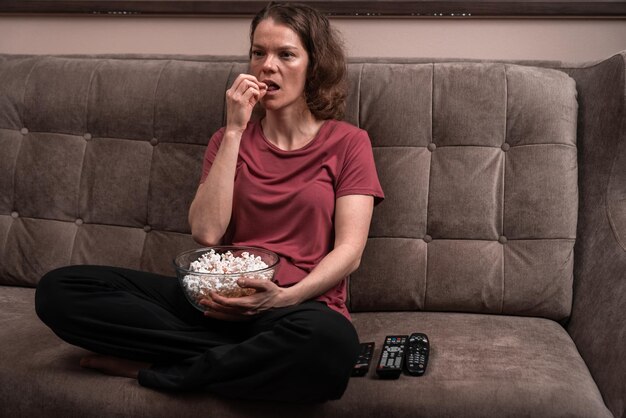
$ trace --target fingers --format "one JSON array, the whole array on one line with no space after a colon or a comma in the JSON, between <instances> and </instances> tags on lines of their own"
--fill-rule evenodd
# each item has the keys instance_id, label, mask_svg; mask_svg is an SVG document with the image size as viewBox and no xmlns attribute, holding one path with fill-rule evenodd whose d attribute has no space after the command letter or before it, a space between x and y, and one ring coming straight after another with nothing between
<instances>
[{"instance_id":1,"label":"fingers","mask_svg":"<svg viewBox=\"0 0 626 418\"><path fill-rule=\"evenodd\" d=\"M267 84L258 81L254 76L247 74L240 74L235 80L231 88L227 90L226 94L227 110L227 126L238 131L243 131L248 123L252 113L252 110L256 104L267 92Z\"/></svg>"},{"instance_id":2,"label":"fingers","mask_svg":"<svg viewBox=\"0 0 626 418\"><path fill-rule=\"evenodd\" d=\"M210 298L210 302L209 306L212 308L223 311L230 311L245 312L255 310L258 308L258 303L254 303L257 301L252 296L248 296L229 298L221 296L211 291Z\"/></svg>"},{"instance_id":3,"label":"fingers","mask_svg":"<svg viewBox=\"0 0 626 418\"><path fill-rule=\"evenodd\" d=\"M257 308L248 301L241 301L245 298L226 298L211 292L210 298L202 299L199 303L207 308L205 315L210 317L212 313L214 313L246 317L257 314L258 312Z\"/></svg>"},{"instance_id":4,"label":"fingers","mask_svg":"<svg viewBox=\"0 0 626 418\"><path fill-rule=\"evenodd\" d=\"M264 83L260 82L255 76L249 74L241 73L243 74L239 74L232 84L231 89L235 89L239 88L242 83L246 82L250 82L258 86L260 90L262 84L265 88L267 87Z\"/></svg>"},{"instance_id":5,"label":"fingers","mask_svg":"<svg viewBox=\"0 0 626 418\"><path fill-rule=\"evenodd\" d=\"M206 316L216 317L214 313L233 316L247 317L258 314L260 312L268 309L270 305L267 305L268 299L273 293L273 288L278 286L270 280L250 278L241 278L238 282L238 286L257 290L252 294L247 296L227 298L214 292L210 292L209 297L199 301L199 303L207 308Z\"/></svg>"},{"instance_id":6,"label":"fingers","mask_svg":"<svg viewBox=\"0 0 626 418\"><path fill-rule=\"evenodd\" d=\"M247 74L240 74L237 79L240 79L240 83L248 82L246 83L250 86L250 83L255 86L260 90L265 90L266 92L268 85L260 81L255 77L253 75Z\"/></svg>"},{"instance_id":7,"label":"fingers","mask_svg":"<svg viewBox=\"0 0 626 418\"><path fill-rule=\"evenodd\" d=\"M267 85L257 80L254 76L247 74L240 74L235 80L231 88L227 91L227 95L234 100L245 99L241 101L248 101L253 97L257 102L267 91Z\"/></svg>"},{"instance_id":8,"label":"fingers","mask_svg":"<svg viewBox=\"0 0 626 418\"><path fill-rule=\"evenodd\" d=\"M264 279L248 278L240 278L237 282L238 285L243 288L252 288L258 290L269 290L270 287L275 284L269 280Z\"/></svg>"}]
</instances>

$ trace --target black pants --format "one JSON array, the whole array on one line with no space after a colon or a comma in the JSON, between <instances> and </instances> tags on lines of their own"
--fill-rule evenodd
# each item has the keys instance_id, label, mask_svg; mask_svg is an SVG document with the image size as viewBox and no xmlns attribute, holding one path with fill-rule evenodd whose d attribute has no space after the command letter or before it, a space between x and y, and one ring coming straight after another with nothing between
<instances>
[{"instance_id":1,"label":"black pants","mask_svg":"<svg viewBox=\"0 0 626 418\"><path fill-rule=\"evenodd\" d=\"M36 291L36 310L41 320L65 341L97 353L153 363L152 367L140 371L138 380L141 385L154 388L177 390L205 389L226 397L301 402L318 402L341 397L347 386L351 370L358 355L358 337L350 321L321 302L311 301L295 306L266 311L245 322L221 321L205 317L187 301L175 278L120 268L97 266L70 266L51 271L42 278Z\"/></svg>"}]
</instances>

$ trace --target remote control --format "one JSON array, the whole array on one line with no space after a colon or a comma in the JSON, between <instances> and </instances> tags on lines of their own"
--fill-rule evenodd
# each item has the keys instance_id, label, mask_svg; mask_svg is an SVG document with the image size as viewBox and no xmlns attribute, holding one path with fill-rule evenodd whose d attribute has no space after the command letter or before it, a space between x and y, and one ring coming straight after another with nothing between
<instances>
[{"instance_id":1,"label":"remote control","mask_svg":"<svg viewBox=\"0 0 626 418\"><path fill-rule=\"evenodd\" d=\"M393 335L391 336L387 336L383 345L380 359L377 366L376 373L382 379L396 379L400 376L403 366L405 348L408 337L407 335Z\"/></svg>"},{"instance_id":2,"label":"remote control","mask_svg":"<svg viewBox=\"0 0 626 418\"><path fill-rule=\"evenodd\" d=\"M366 375L369 370L369 368L375 346L375 342L369 342L360 344L361 350L358 358L356 363L353 368L352 376L362 376Z\"/></svg>"},{"instance_id":3,"label":"remote control","mask_svg":"<svg viewBox=\"0 0 626 418\"><path fill-rule=\"evenodd\" d=\"M425 373L429 355L429 350L430 350L428 337L423 333L412 333L408 340L406 352L405 364L407 373L414 376L421 376Z\"/></svg>"}]
</instances>

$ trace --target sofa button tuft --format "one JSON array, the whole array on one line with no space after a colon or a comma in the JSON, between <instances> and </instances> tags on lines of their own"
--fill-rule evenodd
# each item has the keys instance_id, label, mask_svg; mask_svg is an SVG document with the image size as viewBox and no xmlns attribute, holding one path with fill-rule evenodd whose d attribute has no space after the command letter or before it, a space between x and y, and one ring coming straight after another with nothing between
<instances>
[{"instance_id":1,"label":"sofa button tuft","mask_svg":"<svg viewBox=\"0 0 626 418\"><path fill-rule=\"evenodd\" d=\"M24 127L22 128L21 128L20 132L25 135L28 134L29 131L28 128Z\"/></svg>"},{"instance_id":2,"label":"sofa button tuft","mask_svg":"<svg viewBox=\"0 0 626 418\"><path fill-rule=\"evenodd\" d=\"M430 235L426 234L423 238L424 242L428 243L432 242L432 237Z\"/></svg>"},{"instance_id":3,"label":"sofa button tuft","mask_svg":"<svg viewBox=\"0 0 626 418\"><path fill-rule=\"evenodd\" d=\"M13 211L12 213L11 211L11 217L16 218L20 217L19 216L19 213L17 211Z\"/></svg>"},{"instance_id":4,"label":"sofa button tuft","mask_svg":"<svg viewBox=\"0 0 626 418\"><path fill-rule=\"evenodd\" d=\"M505 152L506 152L510 149L510 145L508 143L504 143L501 147L501 149Z\"/></svg>"},{"instance_id":5,"label":"sofa button tuft","mask_svg":"<svg viewBox=\"0 0 626 418\"><path fill-rule=\"evenodd\" d=\"M508 240L507 239L505 236L500 236L498 240L500 244L506 244Z\"/></svg>"},{"instance_id":6,"label":"sofa button tuft","mask_svg":"<svg viewBox=\"0 0 626 418\"><path fill-rule=\"evenodd\" d=\"M154 146L156 146L158 143L159 142L157 138L153 138L150 140L150 144Z\"/></svg>"},{"instance_id":7,"label":"sofa button tuft","mask_svg":"<svg viewBox=\"0 0 626 418\"><path fill-rule=\"evenodd\" d=\"M428 144L427 149L432 152L435 151L436 147L436 144L431 142L431 143Z\"/></svg>"},{"instance_id":8,"label":"sofa button tuft","mask_svg":"<svg viewBox=\"0 0 626 418\"><path fill-rule=\"evenodd\" d=\"M146 233L151 231L152 229L150 225L145 225L143 228Z\"/></svg>"},{"instance_id":9,"label":"sofa button tuft","mask_svg":"<svg viewBox=\"0 0 626 418\"><path fill-rule=\"evenodd\" d=\"M83 136L85 140L90 140L92 139L92 135L89 133L85 133Z\"/></svg>"},{"instance_id":10,"label":"sofa button tuft","mask_svg":"<svg viewBox=\"0 0 626 418\"><path fill-rule=\"evenodd\" d=\"M79 226L84 224L83 220L81 218L77 218L75 221L75 224Z\"/></svg>"}]
</instances>

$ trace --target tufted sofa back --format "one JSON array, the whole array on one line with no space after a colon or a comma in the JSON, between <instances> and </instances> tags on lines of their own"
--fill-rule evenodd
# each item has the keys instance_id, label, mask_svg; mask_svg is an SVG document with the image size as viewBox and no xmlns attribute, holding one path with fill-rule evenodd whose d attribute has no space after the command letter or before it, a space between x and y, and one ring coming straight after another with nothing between
<instances>
[{"instance_id":1,"label":"tufted sofa back","mask_svg":"<svg viewBox=\"0 0 626 418\"><path fill-rule=\"evenodd\" d=\"M571 309L574 243L576 234L578 200L576 131L577 125L577 108L575 81L558 70L497 63L439 63L435 64L365 64L359 67L358 123L370 133L383 187L388 197L376 210L362 269L352 280L352 310L395 309L483 312L542 316L554 319L566 317Z\"/></svg>"},{"instance_id":2,"label":"tufted sofa back","mask_svg":"<svg viewBox=\"0 0 626 418\"><path fill-rule=\"evenodd\" d=\"M349 67L350 91L346 119L369 131L386 200L375 209L368 244L359 270L353 274L350 284L351 311L394 310L438 310L531 315L559 319L569 316L572 297L573 255L578 205L576 130L577 108L575 81L559 70L500 63L380 63L352 62ZM43 273L57 266L79 263L104 264L143 269L172 275L171 259L180 251L197 246L190 237L186 214L200 176L203 153L210 135L225 123L224 92L238 74L247 70L242 59L161 57L69 57L0 55L0 284L34 286Z\"/></svg>"}]
</instances>

